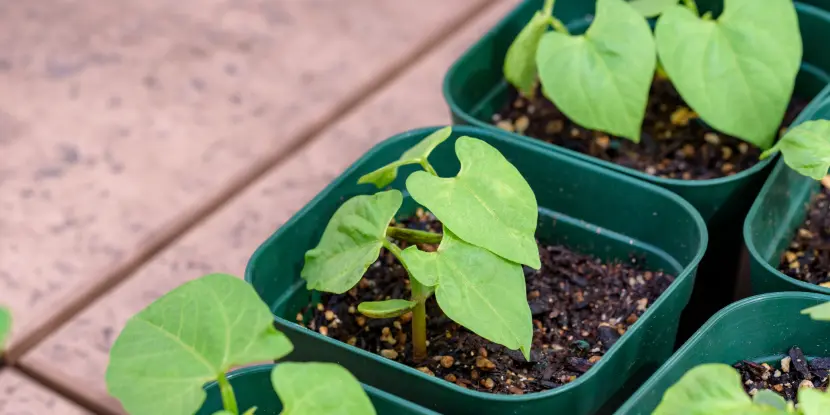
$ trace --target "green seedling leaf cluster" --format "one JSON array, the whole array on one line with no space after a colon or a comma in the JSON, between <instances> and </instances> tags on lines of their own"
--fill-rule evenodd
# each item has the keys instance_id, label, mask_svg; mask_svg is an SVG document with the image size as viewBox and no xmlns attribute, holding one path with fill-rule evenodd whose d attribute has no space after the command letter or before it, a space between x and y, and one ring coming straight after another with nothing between
<instances>
[{"instance_id":1,"label":"green seedling leaf cluster","mask_svg":"<svg viewBox=\"0 0 830 415\"><path fill-rule=\"evenodd\" d=\"M6 342L11 330L11 325L12 321L11 314L8 309L0 306L0 354L1 356L5 346Z\"/></svg>"},{"instance_id":2,"label":"green seedling leaf cluster","mask_svg":"<svg viewBox=\"0 0 830 415\"><path fill-rule=\"evenodd\" d=\"M126 411L133 415L191 415L201 407L206 397L203 386L206 382L217 381L222 395L224 414L236 415L240 413L230 384L225 373L233 367L283 358L294 349L286 336L274 328L271 310L261 300L251 286L238 278L223 274L211 274L184 284L161 297L129 320L112 347L106 377L108 392L121 402ZM284 406L283 414L345 414L350 415L375 414L372 406L357 380L344 369L331 364L313 363L284 364L276 365L272 375L274 387ZM320 400L323 394L326 401L336 402L343 407L333 408ZM253 407L244 414L255 414Z\"/></svg>"},{"instance_id":3,"label":"green seedling leaf cluster","mask_svg":"<svg viewBox=\"0 0 830 415\"><path fill-rule=\"evenodd\" d=\"M538 216L538 209L533 191L515 167L497 150L483 141L472 137L460 137L455 142L455 151L462 167L456 177L440 177L428 161L430 152L451 136L451 127L438 130L404 153L399 160L361 177L358 183L371 183L382 189L397 177L397 169L404 164L418 164L424 169L407 176L406 187L412 198L434 214L444 227L443 235L388 226L404 201L401 192L395 189L350 198L334 213L317 246L306 253L302 275L310 289L336 293L345 292L357 284L384 247L395 256L409 273L412 298L361 303L357 310L370 318L389 318L412 312L413 358L418 361L426 357L426 324L425 303L433 295L444 313L453 320L489 340L521 351L528 358L532 336L532 320L526 296L522 264L538 269L541 265L534 235ZM422 244L441 244L436 252L420 251L417 245ZM392 240L404 241L411 246L402 251Z\"/></svg>"},{"instance_id":4,"label":"green seedling leaf cluster","mask_svg":"<svg viewBox=\"0 0 830 415\"><path fill-rule=\"evenodd\" d=\"M792 0L724 0L724 11L716 20L708 13L701 15L694 0L650 0L597 0L595 19L583 35L573 35L553 16L554 0L546 0L543 10L535 14L510 46L504 62L504 77L523 94L532 95L536 89L536 78L541 83L542 91L564 114L581 126L638 141L647 103L650 86L658 65L693 110L708 124L719 131L735 136L764 149L772 146L792 93L802 56L802 45L796 12ZM653 35L645 17L659 16Z\"/></svg>"},{"instance_id":5,"label":"green seedling leaf cluster","mask_svg":"<svg viewBox=\"0 0 830 415\"><path fill-rule=\"evenodd\" d=\"M785 163L800 174L819 180L825 177L830 166L830 121L824 120L815 120L805 122L787 131L783 137L770 149L764 152L760 157L763 159L779 151L782 153Z\"/></svg>"},{"instance_id":6,"label":"green seedling leaf cluster","mask_svg":"<svg viewBox=\"0 0 830 415\"><path fill-rule=\"evenodd\" d=\"M740 374L727 364L701 364L690 370L675 384L665 391L662 401L651 415L731 415L735 414L750 415L825 415L830 413L830 390L824 391L811 388L798 388L798 407L770 390L759 390L751 399L745 392L742 386ZM830 302L802 310L802 314L809 315L812 319L830 321Z\"/></svg>"}]
</instances>

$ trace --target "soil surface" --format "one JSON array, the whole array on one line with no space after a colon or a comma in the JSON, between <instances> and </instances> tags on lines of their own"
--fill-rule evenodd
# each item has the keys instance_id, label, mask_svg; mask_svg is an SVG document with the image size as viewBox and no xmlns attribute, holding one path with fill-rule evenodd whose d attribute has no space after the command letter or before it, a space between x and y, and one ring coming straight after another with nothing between
<instances>
[{"instance_id":1,"label":"soil surface","mask_svg":"<svg viewBox=\"0 0 830 415\"><path fill-rule=\"evenodd\" d=\"M533 316L534 334L530 362L526 361L522 354L486 340L456 324L444 316L433 297L427 302L428 360L414 363L411 358L410 329L411 313L392 319L369 319L356 312L359 302L410 297L406 271L385 249L356 287L341 295L323 293L320 304L309 304L310 320L303 320L304 312L297 315L298 322L325 335L417 368L430 375L439 377L463 387L486 392L506 394L520 394L551 389L570 382L590 369L673 281L673 277L659 271L647 271L643 261L635 256L624 262L605 263L596 258L574 252L563 246L548 246L539 244L542 268L538 271L525 267L527 298ZM412 228L441 232L440 223L431 215L419 210L417 216L400 224ZM434 250L435 246L418 245L424 250Z\"/></svg>"},{"instance_id":2,"label":"soil surface","mask_svg":"<svg viewBox=\"0 0 830 415\"><path fill-rule=\"evenodd\" d=\"M815 358L809 363L800 348L792 347L786 357L773 367L766 363L760 364L748 361L742 361L734 365L739 372L744 383L744 388L748 394L752 395L763 389L771 390L788 400L797 403L797 392L800 387L812 387L826 390L828 386L828 374L830 370L830 358Z\"/></svg>"},{"instance_id":3,"label":"soil surface","mask_svg":"<svg viewBox=\"0 0 830 415\"><path fill-rule=\"evenodd\" d=\"M804 222L798 229L787 250L783 253L778 268L782 272L791 277L807 282L830 288L830 191L823 185L820 191L813 199L810 204L807 216Z\"/></svg>"},{"instance_id":4,"label":"soil surface","mask_svg":"<svg viewBox=\"0 0 830 415\"><path fill-rule=\"evenodd\" d=\"M503 129L546 141L582 153L660 177L688 180L700 180L729 176L751 167L759 161L760 149L737 138L715 131L700 120L697 114L690 109L669 81L663 78L656 78L651 87L640 143L583 128L575 124L538 90L533 99L528 100L511 87L509 94L509 104L492 116L492 123ZM781 128L788 126L808 103L794 97L788 108Z\"/></svg>"}]
</instances>

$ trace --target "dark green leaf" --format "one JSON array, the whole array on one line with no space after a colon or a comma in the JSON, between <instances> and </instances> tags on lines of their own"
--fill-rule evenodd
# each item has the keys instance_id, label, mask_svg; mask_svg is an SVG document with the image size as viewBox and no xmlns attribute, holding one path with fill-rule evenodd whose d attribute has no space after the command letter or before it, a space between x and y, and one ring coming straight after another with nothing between
<instances>
[{"instance_id":1,"label":"dark green leaf","mask_svg":"<svg viewBox=\"0 0 830 415\"><path fill-rule=\"evenodd\" d=\"M792 0L725 0L723 12L716 21L702 19L685 7L677 5L666 10L658 21L655 31L658 53L665 70L682 97L703 120L720 131L740 138L765 149L772 144L790 99L802 56L802 46L797 16Z\"/></svg>"},{"instance_id":2,"label":"dark green leaf","mask_svg":"<svg viewBox=\"0 0 830 415\"><path fill-rule=\"evenodd\" d=\"M660 15L662 13L667 9L677 4L679 0L630 0L629 4L640 13L643 17L652 17Z\"/></svg>"},{"instance_id":3,"label":"dark green leaf","mask_svg":"<svg viewBox=\"0 0 830 415\"><path fill-rule=\"evenodd\" d=\"M229 275L211 274L180 286L160 298L129 320L112 347L106 378L107 387L110 394L120 400L125 409L132 415L192 415L202 404L206 396L202 388L205 382L214 380L232 367L257 362L281 358L292 350L290 340L274 328L271 312L250 285L240 279Z\"/></svg>"},{"instance_id":4,"label":"dark green leaf","mask_svg":"<svg viewBox=\"0 0 830 415\"><path fill-rule=\"evenodd\" d=\"M284 407L282 415L372 415L376 413L369 398L356 378L341 366L331 363L292 363L280 363L273 369L271 378L274 388Z\"/></svg>"},{"instance_id":5,"label":"dark green leaf","mask_svg":"<svg viewBox=\"0 0 830 415\"><path fill-rule=\"evenodd\" d=\"M584 35L574 36L557 32L549 32L543 36L537 52L536 58L544 94L566 115L575 122L584 127L603 131L638 142L656 62L654 39L648 23L633 7L622 0L598 0L596 17Z\"/></svg>"},{"instance_id":6,"label":"dark green leaf","mask_svg":"<svg viewBox=\"0 0 830 415\"><path fill-rule=\"evenodd\" d=\"M436 299L441 309L449 318L488 340L501 344L510 349L520 349L528 360L532 338L532 318L527 300L524 276L520 265L506 260L485 249L467 243L457 237L445 226L443 240L437 252L431 253L420 251L414 246L405 249L401 255L412 277L426 285L437 285L435 292Z\"/></svg>"},{"instance_id":7,"label":"dark green leaf","mask_svg":"<svg viewBox=\"0 0 830 415\"><path fill-rule=\"evenodd\" d=\"M358 179L358 184L373 183L378 188L382 188L387 186L394 181L397 176L397 171L399 167L411 164L425 164L430 154L437 146L450 137L452 131L451 127L445 127L432 133L402 155L398 161L389 164L363 176Z\"/></svg>"},{"instance_id":8,"label":"dark green leaf","mask_svg":"<svg viewBox=\"0 0 830 415\"><path fill-rule=\"evenodd\" d=\"M451 229L458 237L471 244L482 247L509 260L539 269L541 264L535 238L538 210L534 193L517 169L505 159L499 151L483 141L469 137L459 137L454 148L461 163L461 169L455 178L440 178L424 172L413 173L407 180L407 188L414 199L428 209L447 227Z\"/></svg>"},{"instance_id":9,"label":"dark green leaf","mask_svg":"<svg viewBox=\"0 0 830 415\"><path fill-rule=\"evenodd\" d=\"M824 120L814 120L805 122L787 131L783 137L770 149L764 152L759 158L763 159L780 150L785 162L789 167L803 175L819 180L825 176L830 166L830 121Z\"/></svg>"},{"instance_id":10,"label":"dark green leaf","mask_svg":"<svg viewBox=\"0 0 830 415\"><path fill-rule=\"evenodd\" d=\"M506 55L503 69L505 78L524 95L529 96L534 95L537 76L536 53L541 39L549 27L551 18L541 12L537 12L517 36L509 48Z\"/></svg>"},{"instance_id":11,"label":"dark green leaf","mask_svg":"<svg viewBox=\"0 0 830 415\"><path fill-rule=\"evenodd\" d=\"M335 293L343 293L352 288L361 278L371 264L378 258L380 250L386 238L386 230L391 220L402 204L402 194L397 190L390 190L369 196L365 195L355 196L344 203L332 216L317 247L305 253L305 264L300 276L306 280L308 289L312 289Z\"/></svg>"},{"instance_id":12,"label":"dark green leaf","mask_svg":"<svg viewBox=\"0 0 830 415\"><path fill-rule=\"evenodd\" d=\"M812 319L817 320L830 321L830 301L816 306L811 307L801 311L801 314L808 314Z\"/></svg>"},{"instance_id":13,"label":"dark green leaf","mask_svg":"<svg viewBox=\"0 0 830 415\"><path fill-rule=\"evenodd\" d=\"M417 305L418 302L399 299L391 299L393 300L377 301L371 301L363 302L358 305L358 311L362 314L372 318L388 318L397 317L407 313Z\"/></svg>"}]
</instances>

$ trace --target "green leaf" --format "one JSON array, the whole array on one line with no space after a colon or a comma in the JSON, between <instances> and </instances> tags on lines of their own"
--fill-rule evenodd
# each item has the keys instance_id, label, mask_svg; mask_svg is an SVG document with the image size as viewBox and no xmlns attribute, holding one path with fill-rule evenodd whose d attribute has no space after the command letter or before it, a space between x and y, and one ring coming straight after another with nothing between
<instances>
[{"instance_id":1,"label":"green leaf","mask_svg":"<svg viewBox=\"0 0 830 415\"><path fill-rule=\"evenodd\" d=\"M520 349L528 360L533 333L531 312L527 301L524 274L520 265L506 260L486 250L463 241L445 227L444 237L437 251L432 253L423 252L412 246L402 251L402 257L411 275L419 281L430 281L437 284L435 295L440 308L449 318L488 340L501 344L510 349Z\"/></svg>"},{"instance_id":2,"label":"green leaf","mask_svg":"<svg viewBox=\"0 0 830 415\"><path fill-rule=\"evenodd\" d=\"M666 10L671 7L678 4L678 0L629 0L629 4L643 16L648 18L657 16L661 14Z\"/></svg>"},{"instance_id":3,"label":"green leaf","mask_svg":"<svg viewBox=\"0 0 830 415\"><path fill-rule=\"evenodd\" d=\"M251 407L242 414L243 415L254 415L257 408L255 407ZM216 412L212 415L234 415L234 414L228 411L224 410L221 410Z\"/></svg>"},{"instance_id":4,"label":"green leaf","mask_svg":"<svg viewBox=\"0 0 830 415\"><path fill-rule=\"evenodd\" d=\"M251 407L242 414L245 415L254 415L257 408L258 407Z\"/></svg>"},{"instance_id":5,"label":"green leaf","mask_svg":"<svg viewBox=\"0 0 830 415\"><path fill-rule=\"evenodd\" d=\"M830 406L830 392L823 392L819 390L810 388L800 388L798 391L799 408L804 415L826 415Z\"/></svg>"},{"instance_id":6,"label":"green leaf","mask_svg":"<svg viewBox=\"0 0 830 415\"><path fill-rule=\"evenodd\" d=\"M765 149L772 144L784 115L793 90L802 55L802 46L797 17L792 0L725 0L723 12L717 20L703 20L684 7L677 5L665 11L658 21L655 32L658 53L665 70L682 97L703 120L720 131L740 138Z\"/></svg>"},{"instance_id":7,"label":"green leaf","mask_svg":"<svg viewBox=\"0 0 830 415\"><path fill-rule=\"evenodd\" d=\"M654 39L647 21L631 6L622 0L598 0L596 17L584 35L575 36L556 32L549 32L543 36L536 57L544 94L568 117L585 128L600 130L638 142L656 62Z\"/></svg>"},{"instance_id":8,"label":"green leaf","mask_svg":"<svg viewBox=\"0 0 830 415\"><path fill-rule=\"evenodd\" d=\"M757 405L768 405L780 410L786 411L788 406L787 400L782 397L776 393L770 390L764 389L758 391L752 398L753 403Z\"/></svg>"},{"instance_id":9,"label":"green leaf","mask_svg":"<svg viewBox=\"0 0 830 415\"><path fill-rule=\"evenodd\" d=\"M461 163L461 169L455 178L440 178L424 172L416 172L409 176L406 185L412 197L432 212L445 226L450 228L457 236L467 242L484 248L507 259L539 269L541 265L534 235L537 223L538 209L534 193L517 169L496 149L483 141L469 137L460 137L455 144L456 153Z\"/></svg>"},{"instance_id":10,"label":"green leaf","mask_svg":"<svg viewBox=\"0 0 830 415\"><path fill-rule=\"evenodd\" d=\"M730 366L723 364L702 364L690 370L675 384L666 391L661 402L651 415L732 415L736 414L747 415L767 415L782 414L780 410L768 405L755 405L742 388L740 375Z\"/></svg>"},{"instance_id":11,"label":"green leaf","mask_svg":"<svg viewBox=\"0 0 830 415\"><path fill-rule=\"evenodd\" d=\"M395 180L397 176L397 171L399 167L411 164L419 164L426 165L428 157L434 149L436 147L450 137L452 130L450 125L434 132L425 138L413 147L403 153L399 160L389 164L363 176L358 179L358 184L373 183L379 189L387 186Z\"/></svg>"},{"instance_id":12,"label":"green leaf","mask_svg":"<svg viewBox=\"0 0 830 415\"><path fill-rule=\"evenodd\" d=\"M824 120L813 120L802 123L788 130L782 138L771 148L763 153L759 158L764 159L778 151L782 153L785 163L791 168L801 174L819 180L825 176L830 166L830 121Z\"/></svg>"},{"instance_id":13,"label":"green leaf","mask_svg":"<svg viewBox=\"0 0 830 415\"><path fill-rule=\"evenodd\" d=\"M822 304L805 309L801 311L801 314L808 314L811 318L815 320L830 321L830 302Z\"/></svg>"},{"instance_id":14,"label":"green leaf","mask_svg":"<svg viewBox=\"0 0 830 415\"><path fill-rule=\"evenodd\" d=\"M510 83L525 96L534 96L537 76L536 53L541 39L550 25L551 17L541 12L537 12L528 23L516 37L506 53L503 70L506 80Z\"/></svg>"},{"instance_id":15,"label":"green leaf","mask_svg":"<svg viewBox=\"0 0 830 415\"><path fill-rule=\"evenodd\" d=\"M300 276L307 281L307 288L336 293L342 293L352 288L361 278L371 264L377 260L381 248L386 238L385 233L390 221L402 204L402 194L397 190L390 190L371 195L355 196L344 203L332 216L317 247L305 253L305 264Z\"/></svg>"},{"instance_id":16,"label":"green leaf","mask_svg":"<svg viewBox=\"0 0 830 415\"><path fill-rule=\"evenodd\" d=\"M275 366L271 376L273 386L284 407L282 415L372 415L376 413L369 398L356 378L344 368L336 364L330 363L282 363Z\"/></svg>"},{"instance_id":17,"label":"green leaf","mask_svg":"<svg viewBox=\"0 0 830 415\"><path fill-rule=\"evenodd\" d=\"M292 346L288 338L274 328L271 312L250 285L238 278L222 274L211 274L181 285L160 298L130 319L112 347L106 378L107 387L110 394L120 400L125 409L132 415L191 415L201 406L205 398L203 383L217 379L231 367L280 358L291 352Z\"/></svg>"},{"instance_id":18,"label":"green leaf","mask_svg":"<svg viewBox=\"0 0 830 415\"><path fill-rule=\"evenodd\" d=\"M0 353L4 350L6 340L11 330L11 326L12 320L11 313L5 307L0 307Z\"/></svg>"},{"instance_id":19,"label":"green leaf","mask_svg":"<svg viewBox=\"0 0 830 415\"><path fill-rule=\"evenodd\" d=\"M417 305L418 302L399 299L391 299L393 300L361 302L358 306L358 311L362 314L372 318L388 318L397 317L407 313Z\"/></svg>"}]
</instances>

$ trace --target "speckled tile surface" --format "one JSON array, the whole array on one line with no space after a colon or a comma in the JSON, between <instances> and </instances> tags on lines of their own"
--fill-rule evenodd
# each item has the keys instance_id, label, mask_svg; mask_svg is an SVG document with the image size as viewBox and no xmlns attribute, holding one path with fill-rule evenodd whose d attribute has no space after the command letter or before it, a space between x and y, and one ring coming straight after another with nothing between
<instances>
[{"instance_id":1,"label":"speckled tile surface","mask_svg":"<svg viewBox=\"0 0 830 415\"><path fill-rule=\"evenodd\" d=\"M505 0L491 8L428 56L342 121L334 125L293 158L272 171L196 229L147 264L122 285L90 307L23 357L21 363L71 387L82 384L90 399L107 400L103 380L109 347L128 318L159 296L185 281L209 272L220 271L242 275L246 261L258 245L338 174L375 143L395 133L416 127L449 123L449 115L441 95L441 82L446 69L466 48L510 9L519 0Z\"/></svg>"},{"instance_id":2,"label":"speckled tile surface","mask_svg":"<svg viewBox=\"0 0 830 415\"><path fill-rule=\"evenodd\" d=\"M38 384L13 369L5 368L0 370L0 414L5 415L74 415L93 414L80 407Z\"/></svg>"},{"instance_id":3,"label":"speckled tile surface","mask_svg":"<svg viewBox=\"0 0 830 415\"><path fill-rule=\"evenodd\" d=\"M58 0L0 3L0 196L0 302L11 306L17 320L12 346L25 334L53 317L66 303L125 262L137 258L160 234L244 173L256 161L280 151L306 129L328 118L341 103L370 85L454 21L491 0L441 1L318 0L298 1L240 0L126 0L122 1Z\"/></svg>"}]
</instances>

